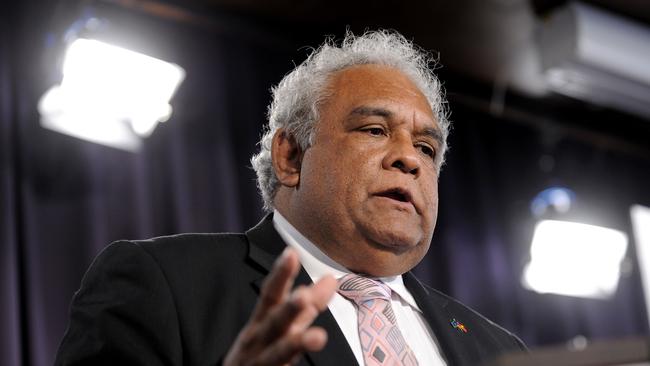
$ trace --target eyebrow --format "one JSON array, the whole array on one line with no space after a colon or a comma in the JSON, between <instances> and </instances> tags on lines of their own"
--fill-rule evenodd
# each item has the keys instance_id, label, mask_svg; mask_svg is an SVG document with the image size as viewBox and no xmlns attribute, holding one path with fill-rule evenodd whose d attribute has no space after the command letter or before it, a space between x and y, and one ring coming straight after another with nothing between
<instances>
[{"instance_id":1,"label":"eyebrow","mask_svg":"<svg viewBox=\"0 0 650 366\"><path fill-rule=\"evenodd\" d=\"M444 140L440 130L439 130L435 128L428 127L423 129L423 131L417 133L417 135L427 136L427 137L431 138L436 141L439 145L442 145Z\"/></svg>"},{"instance_id":2,"label":"eyebrow","mask_svg":"<svg viewBox=\"0 0 650 366\"><path fill-rule=\"evenodd\" d=\"M388 109L376 107L361 106L352 110L350 114L352 115L373 116L377 116L389 118L393 116L393 112L389 111Z\"/></svg>"},{"instance_id":3,"label":"eyebrow","mask_svg":"<svg viewBox=\"0 0 650 366\"><path fill-rule=\"evenodd\" d=\"M354 109L350 113L350 115L373 116L377 116L386 118L390 118L394 116L393 112L387 109L379 107L360 106ZM424 136L431 138L441 145L444 140L442 134L439 129L431 127L425 127L422 131L418 131L415 135Z\"/></svg>"}]
</instances>

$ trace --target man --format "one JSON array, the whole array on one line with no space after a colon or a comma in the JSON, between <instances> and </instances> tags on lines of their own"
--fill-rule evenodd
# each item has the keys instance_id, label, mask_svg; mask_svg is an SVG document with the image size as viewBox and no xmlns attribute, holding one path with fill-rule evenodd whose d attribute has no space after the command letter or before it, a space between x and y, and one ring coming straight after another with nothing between
<instances>
[{"instance_id":1,"label":"man","mask_svg":"<svg viewBox=\"0 0 650 366\"><path fill-rule=\"evenodd\" d=\"M358 37L348 34L340 47L327 42L278 84L269 112L269 127L261 141L261 152L252 159L266 208L270 213L259 225L244 234L188 234L135 242L123 241L112 244L94 261L72 303L70 326L61 345L56 363L62 365L90 364L203 365L281 365L295 363L318 365L386 364L453 365L478 365L503 353L526 349L518 338L454 300L420 283L409 271L424 257L430 245L437 217L437 183L444 156L449 125L438 81L429 68L430 59L397 33L379 31Z\"/></svg>"}]
</instances>

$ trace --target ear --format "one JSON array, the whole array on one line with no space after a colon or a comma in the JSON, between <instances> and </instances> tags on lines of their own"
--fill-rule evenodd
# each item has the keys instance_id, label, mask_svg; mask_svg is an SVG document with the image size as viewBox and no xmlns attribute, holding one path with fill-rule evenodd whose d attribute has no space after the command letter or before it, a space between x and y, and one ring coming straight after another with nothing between
<instances>
[{"instance_id":1,"label":"ear","mask_svg":"<svg viewBox=\"0 0 650 366\"><path fill-rule=\"evenodd\" d=\"M271 151L272 155L272 160L275 173L280 183L284 186L293 188L299 185L301 164L302 160L303 152L293 135L288 134L284 129L279 129L275 134L273 138Z\"/></svg>"}]
</instances>

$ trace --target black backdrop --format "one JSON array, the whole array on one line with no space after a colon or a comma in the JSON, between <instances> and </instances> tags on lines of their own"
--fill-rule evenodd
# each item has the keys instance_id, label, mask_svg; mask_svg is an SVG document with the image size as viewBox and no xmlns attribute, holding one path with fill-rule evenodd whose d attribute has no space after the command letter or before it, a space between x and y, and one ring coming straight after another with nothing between
<instances>
[{"instance_id":1,"label":"black backdrop","mask_svg":"<svg viewBox=\"0 0 650 366\"><path fill-rule=\"evenodd\" d=\"M215 20L223 27L207 29L138 16L137 22L159 41L150 44L129 40L154 54L182 65L189 73L174 101L174 118L158 127L141 152L133 154L77 140L39 127L36 106L39 95L56 80L55 64L45 57L56 54L61 26L48 20L55 9L29 2L22 5L4 4L0 26L0 296L0 365L50 365L65 328L69 301L91 259L109 242L124 238L139 238L191 231L241 231L256 223L262 214L249 159L256 147L269 98L269 88L307 53L298 46L319 44L323 31L314 29L297 34L288 25L263 25L241 18ZM650 159L646 149L625 148L635 144L617 144L582 133L585 127L563 128L567 120L598 120L618 132L630 117L579 106L548 112L548 105L540 106L515 97L508 99L507 108L497 116L488 113L489 93L484 93L480 85L443 72L453 109L452 148L440 182L440 216L432 248L416 270L424 281L456 297L520 335L531 347L559 343L581 334L589 338L611 338L649 334L638 274L635 265L622 279L616 296L608 300L587 300L531 293L521 287L519 278L527 256L534 221L529 212L528 203L537 192L551 184L563 184L577 191L579 210L595 213L590 219L629 232L628 207L634 203L650 205ZM539 159L548 154L556 161L551 173L540 170ZM341 35L344 28L340 27L327 32ZM634 261L633 249L627 255Z\"/></svg>"}]
</instances>

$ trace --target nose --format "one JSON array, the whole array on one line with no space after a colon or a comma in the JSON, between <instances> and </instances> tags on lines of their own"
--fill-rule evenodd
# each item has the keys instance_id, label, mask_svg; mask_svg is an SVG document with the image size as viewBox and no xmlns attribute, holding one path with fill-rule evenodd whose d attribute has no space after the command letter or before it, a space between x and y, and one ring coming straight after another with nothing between
<instances>
[{"instance_id":1,"label":"nose","mask_svg":"<svg viewBox=\"0 0 650 366\"><path fill-rule=\"evenodd\" d=\"M420 166L421 162L417 150L413 145L410 136L408 137L392 137L390 144L389 149L382 162L383 168L389 170L398 170L406 174L411 174L417 177L420 173Z\"/></svg>"}]
</instances>

